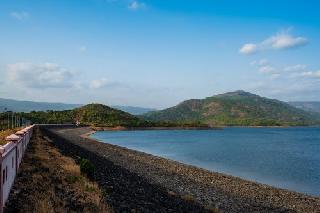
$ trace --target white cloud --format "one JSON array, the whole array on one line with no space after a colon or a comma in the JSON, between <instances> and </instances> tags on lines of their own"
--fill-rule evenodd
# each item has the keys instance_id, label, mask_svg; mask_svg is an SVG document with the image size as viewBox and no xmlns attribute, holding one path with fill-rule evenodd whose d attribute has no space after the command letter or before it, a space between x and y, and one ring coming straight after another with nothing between
<instances>
[{"instance_id":1,"label":"white cloud","mask_svg":"<svg viewBox=\"0 0 320 213\"><path fill-rule=\"evenodd\" d=\"M99 89L106 86L106 84L107 86L109 82L108 81L106 78L102 78L100 79L92 80L89 85L90 88L93 89Z\"/></svg>"},{"instance_id":2,"label":"white cloud","mask_svg":"<svg viewBox=\"0 0 320 213\"><path fill-rule=\"evenodd\" d=\"M314 76L318 78L320 78L320 71L316 71L315 73L314 71Z\"/></svg>"},{"instance_id":3,"label":"white cloud","mask_svg":"<svg viewBox=\"0 0 320 213\"><path fill-rule=\"evenodd\" d=\"M264 73L273 73L276 69L274 67L270 66L263 66L259 68L259 72Z\"/></svg>"},{"instance_id":4,"label":"white cloud","mask_svg":"<svg viewBox=\"0 0 320 213\"><path fill-rule=\"evenodd\" d=\"M301 73L300 72L300 76L304 77L319 78L320 78L320 71L306 71Z\"/></svg>"},{"instance_id":5,"label":"white cloud","mask_svg":"<svg viewBox=\"0 0 320 213\"><path fill-rule=\"evenodd\" d=\"M245 44L240 48L239 52L242 54L250 55L251 54L257 53L257 52L271 49L276 50L289 49L297 47L302 46L308 43L307 39L303 37L295 37L289 34L289 30L286 30L268 38L263 41L259 43L249 43Z\"/></svg>"},{"instance_id":6,"label":"white cloud","mask_svg":"<svg viewBox=\"0 0 320 213\"><path fill-rule=\"evenodd\" d=\"M128 8L131 10L136 10L145 8L146 6L144 3L136 1L132 1L129 5Z\"/></svg>"},{"instance_id":7,"label":"white cloud","mask_svg":"<svg viewBox=\"0 0 320 213\"><path fill-rule=\"evenodd\" d=\"M258 48L256 44L255 44L247 43L249 44L244 44L240 50L239 51L240 53L245 54L247 55L256 53L258 50Z\"/></svg>"},{"instance_id":8,"label":"white cloud","mask_svg":"<svg viewBox=\"0 0 320 213\"><path fill-rule=\"evenodd\" d=\"M274 73L272 74L271 74L270 78L272 79L276 79L280 77L282 75L278 73Z\"/></svg>"},{"instance_id":9,"label":"white cloud","mask_svg":"<svg viewBox=\"0 0 320 213\"><path fill-rule=\"evenodd\" d=\"M271 65L270 65L269 61L266 65L262 65L259 64L265 64L263 63L258 63L261 62L266 62L261 60L254 63L255 65L259 65L259 67L258 71L265 74L269 74L270 79L275 79L280 77L281 76L288 78L297 78L306 77L313 78L317 79L320 78L320 71L312 71L307 69L307 65L302 64L298 64L284 67L285 68L277 68ZM253 63L252 61L251 64Z\"/></svg>"},{"instance_id":10,"label":"white cloud","mask_svg":"<svg viewBox=\"0 0 320 213\"><path fill-rule=\"evenodd\" d=\"M305 71L307 67L306 65L302 64L295 64L297 65L289 66L285 67L284 70L284 71L289 72L294 72Z\"/></svg>"},{"instance_id":11,"label":"white cloud","mask_svg":"<svg viewBox=\"0 0 320 213\"><path fill-rule=\"evenodd\" d=\"M279 99L284 101L303 100L315 100L319 99L319 95L318 95L320 91L317 82L306 79L296 80L298 79L289 79L285 80L281 78L282 80L269 78L264 81L260 84L253 85L250 89L262 94L267 97Z\"/></svg>"},{"instance_id":12,"label":"white cloud","mask_svg":"<svg viewBox=\"0 0 320 213\"><path fill-rule=\"evenodd\" d=\"M10 84L15 84L26 87L31 88L53 88L66 87L71 85L72 73L66 69L59 66L59 65L52 63L35 64L29 63L16 63L14 64L9 64L7 67L8 80L10 81Z\"/></svg>"},{"instance_id":13,"label":"white cloud","mask_svg":"<svg viewBox=\"0 0 320 213\"><path fill-rule=\"evenodd\" d=\"M262 47L266 48L279 49L287 49L301 46L306 44L308 41L306 38L302 37L294 37L287 32L283 32L264 40L266 41L262 42Z\"/></svg>"},{"instance_id":14,"label":"white cloud","mask_svg":"<svg viewBox=\"0 0 320 213\"><path fill-rule=\"evenodd\" d=\"M313 72L311 71L307 71L300 73L299 77L300 76L308 77L313 75Z\"/></svg>"},{"instance_id":15,"label":"white cloud","mask_svg":"<svg viewBox=\"0 0 320 213\"><path fill-rule=\"evenodd\" d=\"M315 78L316 79L320 78L320 71L316 71L308 70L307 67L308 69L307 65L301 64L296 64L298 65L288 66L283 69L284 72L289 72L291 73L290 77L296 78L303 77Z\"/></svg>"},{"instance_id":16,"label":"white cloud","mask_svg":"<svg viewBox=\"0 0 320 213\"><path fill-rule=\"evenodd\" d=\"M31 16L28 15L30 14L24 11L19 12L13 11L15 12L11 12L10 15L11 17L16 19L20 21L22 21L27 19Z\"/></svg>"},{"instance_id":17,"label":"white cloud","mask_svg":"<svg viewBox=\"0 0 320 213\"><path fill-rule=\"evenodd\" d=\"M250 64L250 65L255 66L256 65L260 66L264 66L270 64L269 60L267 59L261 59L257 61L252 61Z\"/></svg>"}]
</instances>

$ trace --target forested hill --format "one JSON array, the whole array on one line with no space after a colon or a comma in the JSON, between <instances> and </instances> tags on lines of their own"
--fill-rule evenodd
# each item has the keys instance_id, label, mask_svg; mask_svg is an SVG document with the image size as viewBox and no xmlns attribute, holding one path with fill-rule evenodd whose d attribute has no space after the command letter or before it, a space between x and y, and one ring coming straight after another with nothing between
<instances>
[{"instance_id":1,"label":"forested hill","mask_svg":"<svg viewBox=\"0 0 320 213\"><path fill-rule=\"evenodd\" d=\"M21 113L23 117L28 119L35 123L55 124L70 123L74 123L79 120L81 124L97 126L110 127L121 126L128 127L132 127L149 126L151 122L148 122L142 119L125 112L100 104L89 104L72 110L56 111L34 111L27 113Z\"/></svg>"},{"instance_id":2,"label":"forested hill","mask_svg":"<svg viewBox=\"0 0 320 213\"><path fill-rule=\"evenodd\" d=\"M312 114L292 106L284 102L277 100L265 98L260 96L243 91L236 91L201 99L193 99L185 101L173 107L164 110L147 113L143 115L143 118L153 121L188 122L197 122L213 126L228 125L253 126L274 126L297 125L309 125L317 123Z\"/></svg>"}]
</instances>

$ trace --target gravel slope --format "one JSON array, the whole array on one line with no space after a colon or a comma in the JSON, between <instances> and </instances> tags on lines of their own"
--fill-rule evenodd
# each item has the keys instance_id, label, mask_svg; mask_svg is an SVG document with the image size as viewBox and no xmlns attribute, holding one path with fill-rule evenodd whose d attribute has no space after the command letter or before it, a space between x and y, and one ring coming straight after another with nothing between
<instances>
[{"instance_id":1,"label":"gravel slope","mask_svg":"<svg viewBox=\"0 0 320 213\"><path fill-rule=\"evenodd\" d=\"M110 160L103 155L98 153L104 147L100 147L101 143L94 144L89 140L78 136L83 133L83 129L74 129L75 136L66 129L59 131L46 131L44 128L43 132L52 139L54 143L64 155L70 156L76 159L85 158L91 161L94 165L96 169L94 176L95 180L104 192L106 201L112 207L115 212L198 212L209 212L209 209L206 209L192 198L188 197L182 198L161 185L152 183L144 176L131 171L124 167L119 165L115 162ZM107 153L113 155L113 154L106 150L103 150Z\"/></svg>"},{"instance_id":2,"label":"gravel slope","mask_svg":"<svg viewBox=\"0 0 320 213\"><path fill-rule=\"evenodd\" d=\"M159 189L162 193L166 192L170 198L176 197L174 208L180 205L190 205L178 202L187 201L192 202L197 206L203 206L198 211L206 211L205 208L215 211L224 212L320 212L320 198L308 196L303 194L280 189L265 185L222 174L209 171L151 155L109 144L102 143L91 139L79 136L90 132L91 128L52 128L44 131L52 137L57 139L54 142L68 154L77 155L86 155L93 160L96 164L103 163L99 168L106 170L96 175L103 187L108 188L108 182L110 179L107 167L117 167L111 172L118 171L119 179L114 182L111 191L117 187L116 181L122 182L120 179L130 179L131 175L139 179L128 181L134 185L136 181L140 181L142 194L146 192L144 187ZM170 204L171 200L167 202L158 201L157 198L150 201L150 206L154 205L165 211L172 208L165 206ZM123 205L129 208L139 205L133 203L138 201L133 198L135 201L128 204L124 201ZM114 195L108 202L118 205L118 197ZM194 206L190 206L186 210L180 209L182 211L194 212ZM143 208L139 210L143 210L152 210L147 208ZM146 197L154 196L153 192ZM127 196L136 196L133 193ZM120 192L121 195L127 191ZM140 198L145 199L146 195ZM177 198L183 198L181 201Z\"/></svg>"}]
</instances>

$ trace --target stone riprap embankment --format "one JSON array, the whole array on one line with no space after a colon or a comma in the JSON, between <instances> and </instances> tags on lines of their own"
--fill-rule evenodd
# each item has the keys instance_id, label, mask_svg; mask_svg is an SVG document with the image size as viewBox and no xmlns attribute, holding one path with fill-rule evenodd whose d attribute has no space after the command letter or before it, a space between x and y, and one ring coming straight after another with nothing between
<instances>
[{"instance_id":1,"label":"stone riprap embankment","mask_svg":"<svg viewBox=\"0 0 320 213\"><path fill-rule=\"evenodd\" d=\"M159 157L109 144L100 142L82 136L91 131L91 128L47 128L43 127L44 132L53 139L55 144L66 154L75 157L84 157L90 159L96 167L96 178L98 182L106 191L108 201L114 208L120 212L134 210L141 212L203 212L207 211L228 212L320 212L320 198L280 189L265 185L222 174L209 171Z\"/></svg>"},{"instance_id":2,"label":"stone riprap embankment","mask_svg":"<svg viewBox=\"0 0 320 213\"><path fill-rule=\"evenodd\" d=\"M95 167L95 171L94 178L104 192L106 203L110 204L110 205L115 212L199 212L209 212L209 210L204 209L204 207L192 200L186 200L181 198L173 193L168 192L166 188L158 184L153 184L142 175L142 176L129 170L108 158L105 154L109 155L108 151L104 154L98 151L104 148L98 146L102 144L79 136L87 132L88 129L53 129L49 130L43 127L42 128L42 132L52 140L56 147L65 155L70 156L76 159L85 158L91 161ZM118 153L112 153L116 155Z\"/></svg>"}]
</instances>

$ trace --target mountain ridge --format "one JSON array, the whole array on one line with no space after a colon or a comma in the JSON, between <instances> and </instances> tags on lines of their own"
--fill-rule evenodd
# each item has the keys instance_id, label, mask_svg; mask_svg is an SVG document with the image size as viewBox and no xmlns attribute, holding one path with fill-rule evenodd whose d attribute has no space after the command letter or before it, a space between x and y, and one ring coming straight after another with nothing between
<instances>
[{"instance_id":1,"label":"mountain ridge","mask_svg":"<svg viewBox=\"0 0 320 213\"><path fill-rule=\"evenodd\" d=\"M19 112L43 111L52 110L58 111L74 109L86 105L84 104L71 104L67 103L51 102L42 102L34 101L18 100L12 99L0 98L0 112L5 111L5 109L12 111ZM152 108L141 107L131 106L127 106L115 105L111 107L130 113L134 115L138 115L151 111L156 110Z\"/></svg>"},{"instance_id":2,"label":"mountain ridge","mask_svg":"<svg viewBox=\"0 0 320 213\"><path fill-rule=\"evenodd\" d=\"M148 120L153 121L180 122L199 122L213 126L220 125L259 126L273 126L310 125L314 123L312 114L296 108L284 102L274 99L265 98L258 95L241 90L236 91L216 95L202 99L194 99L186 100L173 107L158 111L146 113L142 117Z\"/></svg>"}]
</instances>

